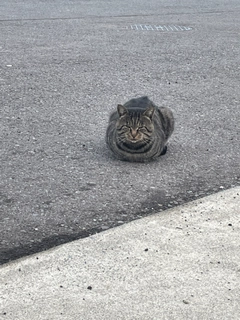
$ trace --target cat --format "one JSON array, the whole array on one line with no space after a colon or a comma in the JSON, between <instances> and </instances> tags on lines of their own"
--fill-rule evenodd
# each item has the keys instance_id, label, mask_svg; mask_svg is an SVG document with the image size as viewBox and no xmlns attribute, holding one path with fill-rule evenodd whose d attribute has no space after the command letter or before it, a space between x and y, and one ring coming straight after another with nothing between
<instances>
[{"instance_id":1,"label":"cat","mask_svg":"<svg viewBox=\"0 0 240 320\"><path fill-rule=\"evenodd\" d=\"M167 149L167 142L174 129L174 119L172 111L168 108L164 107L158 107L146 96L143 97L131 99L123 105L119 104L114 112L110 116L106 134L106 142L109 148L118 159L133 162L143 162L153 160L166 153Z\"/></svg>"}]
</instances>

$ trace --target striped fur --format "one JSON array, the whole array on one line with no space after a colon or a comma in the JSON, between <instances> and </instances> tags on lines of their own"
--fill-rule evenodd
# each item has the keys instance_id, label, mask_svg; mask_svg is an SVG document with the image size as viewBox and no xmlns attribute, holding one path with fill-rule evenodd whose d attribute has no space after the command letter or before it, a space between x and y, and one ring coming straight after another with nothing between
<instances>
[{"instance_id":1,"label":"striped fur","mask_svg":"<svg viewBox=\"0 0 240 320\"><path fill-rule=\"evenodd\" d=\"M174 120L172 112L169 108L161 107L159 108L151 101L146 97L141 97L136 99L132 99L123 105L118 105L117 110L110 115L109 122L106 134L106 142L108 146L118 159L134 162L143 162L155 159L161 155L166 153L166 144L174 129Z\"/></svg>"}]
</instances>

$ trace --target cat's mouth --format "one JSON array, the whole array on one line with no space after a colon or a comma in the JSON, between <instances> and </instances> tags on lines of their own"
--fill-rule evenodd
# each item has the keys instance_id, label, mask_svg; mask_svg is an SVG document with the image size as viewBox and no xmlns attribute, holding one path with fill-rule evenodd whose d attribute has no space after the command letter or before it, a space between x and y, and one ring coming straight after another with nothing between
<instances>
[{"instance_id":1,"label":"cat's mouth","mask_svg":"<svg viewBox=\"0 0 240 320\"><path fill-rule=\"evenodd\" d=\"M142 140L141 139L141 138L139 134L135 136L130 135L129 134L128 139L131 143L135 143L134 144Z\"/></svg>"},{"instance_id":2,"label":"cat's mouth","mask_svg":"<svg viewBox=\"0 0 240 320\"><path fill-rule=\"evenodd\" d=\"M140 140L135 138L132 138L128 140L130 141L130 142L134 144L138 143L139 141L140 143Z\"/></svg>"}]
</instances>

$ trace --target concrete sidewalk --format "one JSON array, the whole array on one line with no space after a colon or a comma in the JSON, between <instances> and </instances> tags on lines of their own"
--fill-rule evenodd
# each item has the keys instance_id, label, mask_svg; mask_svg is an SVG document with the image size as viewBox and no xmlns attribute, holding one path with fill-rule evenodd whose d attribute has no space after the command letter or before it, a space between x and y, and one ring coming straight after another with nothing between
<instances>
[{"instance_id":1,"label":"concrete sidewalk","mask_svg":"<svg viewBox=\"0 0 240 320\"><path fill-rule=\"evenodd\" d=\"M154 319L158 320L183 319L240 319L240 187L236 187L146 218L141 219L81 240L76 241L2 266L0 270L1 291L0 304L0 318L10 320L44 319L49 320L77 320L100 319L105 320L132 319L141 320Z\"/></svg>"}]
</instances>

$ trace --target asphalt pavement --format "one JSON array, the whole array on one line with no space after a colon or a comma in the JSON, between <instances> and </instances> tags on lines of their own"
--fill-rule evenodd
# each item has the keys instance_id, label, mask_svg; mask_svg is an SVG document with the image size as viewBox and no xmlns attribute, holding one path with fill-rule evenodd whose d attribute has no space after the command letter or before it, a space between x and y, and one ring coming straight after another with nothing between
<instances>
[{"instance_id":1,"label":"asphalt pavement","mask_svg":"<svg viewBox=\"0 0 240 320\"><path fill-rule=\"evenodd\" d=\"M103 232L86 238L62 245L56 248L11 262L0 267L0 287L1 291L0 308L0 318L6 320L96 320L154 320L239 320L240 312L240 187L236 187L165 211Z\"/></svg>"},{"instance_id":2,"label":"asphalt pavement","mask_svg":"<svg viewBox=\"0 0 240 320\"><path fill-rule=\"evenodd\" d=\"M240 1L213 1L209 2L189 1L77 1L44 1L30 0L24 1L0 0L0 90L1 96L0 131L0 264L73 240L85 237L153 214L185 203L239 185L239 116L240 44L239 40L240 24ZM148 95L157 105L170 107L174 112L176 127L166 155L155 162L144 164L128 163L115 160L107 149L104 139L109 113L120 103L140 95Z\"/></svg>"}]
</instances>

